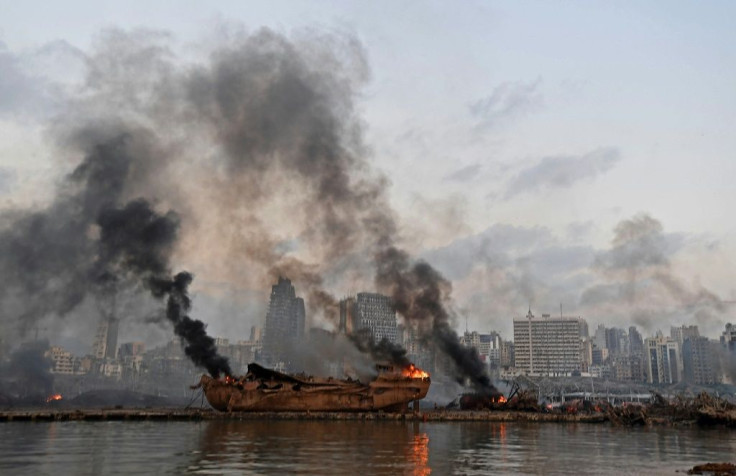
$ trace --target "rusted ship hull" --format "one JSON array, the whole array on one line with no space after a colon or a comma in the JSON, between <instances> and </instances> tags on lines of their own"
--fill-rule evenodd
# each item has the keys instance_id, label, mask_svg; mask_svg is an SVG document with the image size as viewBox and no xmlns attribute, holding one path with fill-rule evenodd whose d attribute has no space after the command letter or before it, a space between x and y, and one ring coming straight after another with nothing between
<instances>
[{"instance_id":1,"label":"rusted ship hull","mask_svg":"<svg viewBox=\"0 0 736 476\"><path fill-rule=\"evenodd\" d=\"M380 375L369 383L362 383L358 381L331 379L301 378L269 370L252 363L247 376L240 380L226 379L216 379L206 376L202 377L200 384L210 405L219 411L311 411L316 412L373 411L399 409L412 401L425 398L430 385L430 377L420 378L405 377L400 374Z\"/></svg>"}]
</instances>

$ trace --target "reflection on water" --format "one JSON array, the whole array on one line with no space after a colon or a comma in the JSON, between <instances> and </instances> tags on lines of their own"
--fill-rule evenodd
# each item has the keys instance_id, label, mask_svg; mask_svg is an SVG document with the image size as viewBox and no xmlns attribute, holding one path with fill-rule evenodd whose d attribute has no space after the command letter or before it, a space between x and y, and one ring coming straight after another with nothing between
<instances>
[{"instance_id":1,"label":"reflection on water","mask_svg":"<svg viewBox=\"0 0 736 476\"><path fill-rule=\"evenodd\" d=\"M408 475L481 474L671 474L701 462L733 460L736 449L736 432L727 430L619 428L602 425L490 423L486 422L442 423L351 421L213 421L209 422L102 422L0 423L0 474L282 474L404 474Z\"/></svg>"},{"instance_id":2,"label":"reflection on water","mask_svg":"<svg viewBox=\"0 0 736 476\"><path fill-rule=\"evenodd\" d=\"M431 474L431 469L428 464L429 460L429 438L425 432L420 434L414 435L413 440L409 446L406 454L408 463L410 464L412 470L411 473L414 476L426 476Z\"/></svg>"},{"instance_id":3,"label":"reflection on water","mask_svg":"<svg viewBox=\"0 0 736 476\"><path fill-rule=\"evenodd\" d=\"M207 472L215 469L252 472L266 472L273 467L285 472L296 472L312 474L343 474L347 468L361 468L362 472L374 474L429 474L429 438L425 432L420 431L418 424L405 424L394 422L351 422L319 421L305 422L283 421L250 421L246 422L210 422L200 438L201 453L183 470L190 472Z\"/></svg>"}]
</instances>

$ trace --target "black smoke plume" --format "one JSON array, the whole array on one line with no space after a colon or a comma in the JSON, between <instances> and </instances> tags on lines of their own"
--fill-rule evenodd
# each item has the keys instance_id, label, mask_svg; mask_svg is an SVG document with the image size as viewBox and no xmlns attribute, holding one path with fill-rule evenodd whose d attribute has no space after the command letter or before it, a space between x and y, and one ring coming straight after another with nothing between
<instances>
[{"instance_id":1,"label":"black smoke plume","mask_svg":"<svg viewBox=\"0 0 736 476\"><path fill-rule=\"evenodd\" d=\"M41 318L49 314L63 316L80 305L88 295L105 303L109 296L115 296L122 287L135 286L149 287L155 297L163 297L161 286L154 289L150 284L164 282L170 274L169 258L177 240L180 218L174 211L160 215L146 199L138 198L124 202L132 167L139 161L148 159L154 153L149 144L152 136L139 131L119 132L99 138L97 132L87 128L74 133L84 142L91 139L82 162L66 177L57 196L46 210L17 214L0 235L0 246L3 272L15 277L5 290L5 303L13 304L14 297L23 297L23 302L17 303L18 324L22 332L27 331ZM169 315L177 333L188 341L187 353L193 361L217 375L227 368L221 358L213 365L212 346L203 345L204 324L176 312L190 309L185 287L188 283L169 286Z\"/></svg>"},{"instance_id":2,"label":"black smoke plume","mask_svg":"<svg viewBox=\"0 0 736 476\"><path fill-rule=\"evenodd\" d=\"M469 379L477 391L487 394L497 393L486 372L485 367L475 349L462 346L456 332L451 328L448 307L452 284L427 263L422 261L412 263L407 253L391 246L376 255L377 267L376 281L378 286L389 291L395 308L407 321L417 324L421 333L430 338L437 348L451 359L459 375L458 381L462 383L465 378Z\"/></svg>"},{"instance_id":3,"label":"black smoke plume","mask_svg":"<svg viewBox=\"0 0 736 476\"><path fill-rule=\"evenodd\" d=\"M194 278L189 272L181 272L172 278L168 278L168 256L175 243L179 226L179 216L170 210L166 215L158 215L144 199L137 199L118 209L106 209L101 212L98 221L100 227L99 256L96 269L100 269L96 279L106 282L115 281L115 275L111 273L111 269L118 269L141 278L144 286L150 289L154 297L161 299L167 296L166 317L173 325L175 334L185 341L184 351L194 364L205 369L214 377L232 374L227 359L218 354L214 340L207 335L204 323L188 316L191 306L188 288Z\"/></svg>"},{"instance_id":4,"label":"black smoke plume","mask_svg":"<svg viewBox=\"0 0 736 476\"><path fill-rule=\"evenodd\" d=\"M218 354L214 339L207 335L204 323L199 320L192 319L187 314L191 307L191 301L188 294L188 288L193 279L192 274L185 272L179 272L173 279L165 280L158 278L151 279L149 285L155 297L162 297L168 295L166 314L167 319L173 324L175 333L186 342L184 349L186 355L198 366L205 368L216 379L222 375L231 375L232 373L227 359Z\"/></svg>"},{"instance_id":5,"label":"black smoke plume","mask_svg":"<svg viewBox=\"0 0 736 476\"><path fill-rule=\"evenodd\" d=\"M4 390L14 393L19 397L45 398L52 392L54 379L51 369L53 368L53 361L46 355L50 348L47 340L39 340L26 343L12 353L9 360L0 373L0 379L5 380Z\"/></svg>"},{"instance_id":6,"label":"black smoke plume","mask_svg":"<svg viewBox=\"0 0 736 476\"><path fill-rule=\"evenodd\" d=\"M411 363L407 357L407 352L402 346L393 343L384 337L379 342L375 342L369 330L363 329L351 334L349 337L352 342L360 351L371 355L375 362L388 362L402 368L407 366Z\"/></svg>"}]
</instances>

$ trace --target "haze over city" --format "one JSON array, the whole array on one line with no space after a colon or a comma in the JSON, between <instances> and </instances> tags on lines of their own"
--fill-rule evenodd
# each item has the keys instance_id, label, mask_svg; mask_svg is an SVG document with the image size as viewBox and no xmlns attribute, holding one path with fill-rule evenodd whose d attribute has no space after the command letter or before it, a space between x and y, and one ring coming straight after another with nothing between
<instances>
[{"instance_id":1,"label":"haze over city","mask_svg":"<svg viewBox=\"0 0 736 476\"><path fill-rule=\"evenodd\" d=\"M3 92L0 155L3 209L42 208L78 159L58 148L59 133L70 121L66 113L92 94L115 94L102 80L126 80L126 68L141 67L153 76L132 81L158 81L167 68L192 68L220 45L267 31L294 42L306 52L332 51L351 95L350 127L362 137L357 153L387 182L387 193L397 219L400 243L413 255L427 260L452 281L458 326L511 332L511 317L523 315L529 305L543 313L563 310L594 323L637 324L649 331L692 322L714 337L732 315L733 288L734 229L726 209L735 194L728 178L734 175L733 135L727 133L734 114L732 31L725 20L732 5L714 2L707 10L683 3L591 6L571 1L563 5L468 3L462 8L431 2L402 3L388 19L379 4L276 2L272 5L156 6L143 15L112 4L90 21L82 21L85 2L36 7L31 2L4 7L0 85ZM184 151L176 187L161 186L153 196L161 208L184 202L192 218L182 220L182 237L172 260L194 273L194 312L215 335L247 335L251 326L262 324L269 282L222 228L229 217L200 197L209 180L195 172L197 157L218 153L201 140ZM373 288L370 279L340 268L339 257L314 248L305 233L310 225L292 218L307 211L296 189L276 189L252 210L280 253L296 256L326 272L326 286L336 297ZM62 323L52 319L42 325L74 348L92 341L91 329L71 313ZM165 333L122 327L133 338L161 339ZM312 312L313 325L331 326ZM127 51L115 64L105 56ZM246 227L232 227L230 233L245 233Z\"/></svg>"},{"instance_id":2,"label":"haze over city","mask_svg":"<svg viewBox=\"0 0 736 476\"><path fill-rule=\"evenodd\" d=\"M735 201L736 39L734 2L349 1L197 2L0 2L0 472L75 474L167 473L342 474L359 467L364 474L577 474L707 472L736 475L736 441L729 431L736 425L736 230L729 205Z\"/></svg>"}]
</instances>

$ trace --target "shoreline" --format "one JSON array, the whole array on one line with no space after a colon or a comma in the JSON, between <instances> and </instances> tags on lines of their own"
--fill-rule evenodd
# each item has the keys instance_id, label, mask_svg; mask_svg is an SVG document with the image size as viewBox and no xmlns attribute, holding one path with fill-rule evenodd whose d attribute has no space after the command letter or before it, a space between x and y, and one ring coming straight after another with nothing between
<instances>
[{"instance_id":1,"label":"shoreline","mask_svg":"<svg viewBox=\"0 0 736 476\"><path fill-rule=\"evenodd\" d=\"M0 412L0 422L24 421L39 422L62 421L184 421L221 420L226 421L269 420L338 421L409 421L432 422L473 421L504 422L603 423L611 423L607 413L579 414L546 413L511 411L470 411L434 410L400 413L375 412L219 412L212 410L164 408L144 408L116 409L106 408L104 409L49 409L5 410Z\"/></svg>"}]
</instances>

